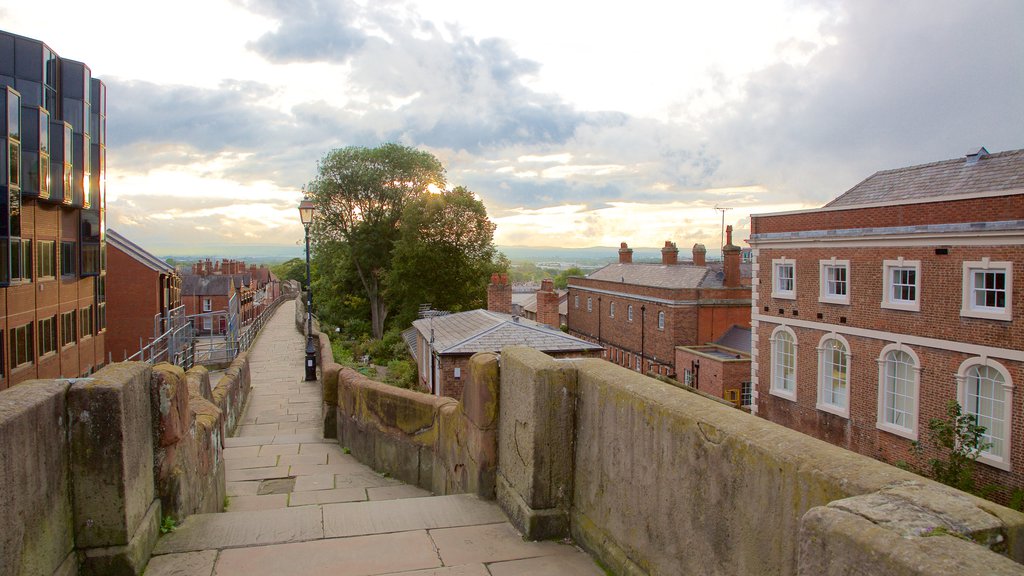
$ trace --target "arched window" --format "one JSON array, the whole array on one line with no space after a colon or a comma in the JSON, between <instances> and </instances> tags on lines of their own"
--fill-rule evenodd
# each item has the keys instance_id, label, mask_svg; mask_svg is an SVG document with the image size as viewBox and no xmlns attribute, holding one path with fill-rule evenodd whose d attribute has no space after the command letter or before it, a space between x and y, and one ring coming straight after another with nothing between
<instances>
[{"instance_id":1,"label":"arched window","mask_svg":"<svg viewBox=\"0 0 1024 576\"><path fill-rule=\"evenodd\" d=\"M658 329L660 330L664 330L665 326L665 312L663 311L659 311L658 316Z\"/></svg>"},{"instance_id":2,"label":"arched window","mask_svg":"<svg viewBox=\"0 0 1024 576\"><path fill-rule=\"evenodd\" d=\"M884 347L879 358L879 403L878 426L887 431L915 440L917 438L918 388L920 365L916 356L909 348L894 344Z\"/></svg>"},{"instance_id":3,"label":"arched window","mask_svg":"<svg viewBox=\"0 0 1024 576\"><path fill-rule=\"evenodd\" d=\"M629 304L627 308L627 318L629 322L633 321L633 305Z\"/></svg>"},{"instance_id":4,"label":"arched window","mask_svg":"<svg viewBox=\"0 0 1024 576\"><path fill-rule=\"evenodd\" d=\"M615 310L616 306L614 301L609 304L609 314L610 318L614 318L615 316Z\"/></svg>"},{"instance_id":5,"label":"arched window","mask_svg":"<svg viewBox=\"0 0 1024 576\"><path fill-rule=\"evenodd\" d=\"M576 295L574 297L574 308L577 309L579 308L579 297L580 296Z\"/></svg>"},{"instance_id":6,"label":"arched window","mask_svg":"<svg viewBox=\"0 0 1024 576\"><path fill-rule=\"evenodd\" d=\"M780 326L774 330L770 340L772 351L771 355L772 363L771 393L792 400L796 400L796 338L792 330L784 326Z\"/></svg>"},{"instance_id":7,"label":"arched window","mask_svg":"<svg viewBox=\"0 0 1024 576\"><path fill-rule=\"evenodd\" d=\"M818 408L847 417L849 416L849 374L850 360L849 345L841 336L834 334L823 336L818 348L819 359L818 366Z\"/></svg>"},{"instance_id":8,"label":"arched window","mask_svg":"<svg viewBox=\"0 0 1024 576\"><path fill-rule=\"evenodd\" d=\"M589 297L587 299L587 311L590 312L592 311L592 299L593 298Z\"/></svg>"},{"instance_id":9,"label":"arched window","mask_svg":"<svg viewBox=\"0 0 1024 576\"><path fill-rule=\"evenodd\" d=\"M1009 458L1010 412L1012 404L1012 383L1008 371L998 362L982 358L973 358L966 361L961 365L957 375L958 387L958 400L961 404L963 413L973 415L977 424L985 428L982 440L986 446L978 460L994 466L1009 470Z\"/></svg>"}]
</instances>

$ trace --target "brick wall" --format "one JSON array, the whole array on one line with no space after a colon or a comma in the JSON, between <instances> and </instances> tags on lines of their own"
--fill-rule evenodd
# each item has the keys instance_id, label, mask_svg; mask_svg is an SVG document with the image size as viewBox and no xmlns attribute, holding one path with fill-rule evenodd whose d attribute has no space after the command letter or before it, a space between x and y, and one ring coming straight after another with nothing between
<instances>
[{"instance_id":1,"label":"brick wall","mask_svg":"<svg viewBox=\"0 0 1024 576\"><path fill-rule=\"evenodd\" d=\"M751 215L751 235L809 230L823 230L909 226L932 224L1005 221L1024 219L1024 194L994 197L865 208L825 210L773 215Z\"/></svg>"},{"instance_id":2,"label":"brick wall","mask_svg":"<svg viewBox=\"0 0 1024 576\"><path fill-rule=\"evenodd\" d=\"M758 415L848 449L892 463L906 461L924 465L929 453L917 459L910 452L911 440L878 428L879 357L884 346L900 342L920 359L918 439L927 440L927 424L931 418L944 418L947 403L957 397L956 375L962 362L985 355L1005 366L1016 388L1024 379L1024 363L1003 356L1024 349L1024 325L1020 322L961 317L964 261L1013 261L1012 289L1009 300L1015 319L1024 309L1024 248L1014 245L966 245L957 239L949 239L961 245L947 245L937 238L934 245L853 246L757 249L756 311L761 317L755 332ZM834 330L849 342L849 418L817 409L818 343ZM770 336L779 324L786 324L797 337L797 398L793 401L770 394L772 366ZM882 308L884 286L883 261L901 259L919 262L919 312ZM1012 401L1010 429L1010 473L985 464L976 465L981 482L1024 488L1024 393L1015 394ZM819 303L820 260L848 260L849 304ZM795 261L795 299L772 298L773 260L784 257ZM936 246L946 250L945 254L936 253Z\"/></svg>"},{"instance_id":3,"label":"brick wall","mask_svg":"<svg viewBox=\"0 0 1024 576\"><path fill-rule=\"evenodd\" d=\"M114 246L109 246L108 251L108 265L110 272L107 282L107 313L109 330L108 347L115 361L122 361L139 350L141 340L143 345L149 344L153 336L153 316L160 313L160 294L159 273L144 265Z\"/></svg>"}]
</instances>

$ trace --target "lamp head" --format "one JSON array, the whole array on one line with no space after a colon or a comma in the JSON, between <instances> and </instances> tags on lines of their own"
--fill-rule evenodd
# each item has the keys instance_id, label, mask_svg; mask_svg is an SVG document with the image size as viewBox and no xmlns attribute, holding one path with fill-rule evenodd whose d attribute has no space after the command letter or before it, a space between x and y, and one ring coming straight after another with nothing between
<instances>
[{"instance_id":1,"label":"lamp head","mask_svg":"<svg viewBox=\"0 0 1024 576\"><path fill-rule=\"evenodd\" d=\"M315 204L307 197L301 201L298 207L302 224L307 227L310 225L313 219L313 215L315 210Z\"/></svg>"}]
</instances>

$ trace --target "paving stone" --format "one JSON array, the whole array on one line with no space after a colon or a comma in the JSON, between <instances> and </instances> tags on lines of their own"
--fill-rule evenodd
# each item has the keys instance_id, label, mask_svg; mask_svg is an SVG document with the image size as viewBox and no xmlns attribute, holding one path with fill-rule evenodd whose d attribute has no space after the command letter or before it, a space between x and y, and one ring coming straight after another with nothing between
<instances>
[{"instance_id":1,"label":"paving stone","mask_svg":"<svg viewBox=\"0 0 1024 576\"><path fill-rule=\"evenodd\" d=\"M487 568L482 564L465 565L448 567L444 567L408 572L394 573L387 576L491 576ZM565 573L568 576L572 573Z\"/></svg>"},{"instance_id":2,"label":"paving stone","mask_svg":"<svg viewBox=\"0 0 1024 576\"><path fill-rule=\"evenodd\" d=\"M231 496L241 496L256 495L260 485L260 481L228 481L226 484L226 495Z\"/></svg>"},{"instance_id":3,"label":"paving stone","mask_svg":"<svg viewBox=\"0 0 1024 576\"><path fill-rule=\"evenodd\" d=\"M253 436L276 435L279 431L279 426L276 424L263 424L243 425L239 426L236 435L240 437Z\"/></svg>"},{"instance_id":4,"label":"paving stone","mask_svg":"<svg viewBox=\"0 0 1024 576\"><path fill-rule=\"evenodd\" d=\"M577 551L573 546L549 541L541 542L528 542L505 520L501 523L473 526L464 526L429 531L431 536L445 565L456 565L477 562L492 562L571 553ZM424 499L417 499L404 502L418 502Z\"/></svg>"},{"instance_id":5,"label":"paving stone","mask_svg":"<svg viewBox=\"0 0 1024 576\"><path fill-rule=\"evenodd\" d=\"M288 493L277 494L242 496L233 497L229 498L229 503L226 512L233 512L284 508L288 506Z\"/></svg>"},{"instance_id":6,"label":"paving stone","mask_svg":"<svg viewBox=\"0 0 1024 576\"><path fill-rule=\"evenodd\" d=\"M145 569L146 576L211 576L218 554L218 550L209 550L205 551L170 554L152 557Z\"/></svg>"},{"instance_id":7,"label":"paving stone","mask_svg":"<svg viewBox=\"0 0 1024 576\"><path fill-rule=\"evenodd\" d=\"M228 470L226 473L226 480L232 482L254 480L260 480L272 478L280 478L289 477L288 466L273 466L275 467L254 468L235 470Z\"/></svg>"},{"instance_id":8,"label":"paving stone","mask_svg":"<svg viewBox=\"0 0 1024 576\"><path fill-rule=\"evenodd\" d=\"M295 455L299 453L300 445L296 443L294 444L272 444L269 442L265 445L261 446L259 454L260 456L283 455Z\"/></svg>"},{"instance_id":9,"label":"paving stone","mask_svg":"<svg viewBox=\"0 0 1024 576\"><path fill-rule=\"evenodd\" d=\"M259 416L256 420L257 424L267 424L276 423L280 424L283 423L296 422L298 418L297 415L289 414L274 414L276 415Z\"/></svg>"},{"instance_id":10,"label":"paving stone","mask_svg":"<svg viewBox=\"0 0 1024 576\"><path fill-rule=\"evenodd\" d=\"M328 456L325 452L320 454L305 454L281 456L279 460L279 464L292 466L301 465L327 465Z\"/></svg>"},{"instance_id":11,"label":"paving stone","mask_svg":"<svg viewBox=\"0 0 1024 576\"><path fill-rule=\"evenodd\" d=\"M225 459L225 470L236 470L254 468L263 468L274 467L279 464L277 456L267 456L263 457Z\"/></svg>"},{"instance_id":12,"label":"paving stone","mask_svg":"<svg viewBox=\"0 0 1024 576\"><path fill-rule=\"evenodd\" d=\"M241 458L253 458L259 455L260 446L256 445L252 446L229 448L224 448L223 453L225 460L229 460Z\"/></svg>"},{"instance_id":13,"label":"paving stone","mask_svg":"<svg viewBox=\"0 0 1024 576\"><path fill-rule=\"evenodd\" d=\"M312 490L327 490L336 488L333 474L314 474L306 475L296 476L295 486L293 492L300 492Z\"/></svg>"},{"instance_id":14,"label":"paving stone","mask_svg":"<svg viewBox=\"0 0 1024 576\"><path fill-rule=\"evenodd\" d=\"M225 448L236 447L256 446L264 444L272 444L274 437L270 436L255 437L257 436L241 437L236 436L234 437L228 437L223 440Z\"/></svg>"},{"instance_id":15,"label":"paving stone","mask_svg":"<svg viewBox=\"0 0 1024 576\"><path fill-rule=\"evenodd\" d=\"M286 434L276 435L272 443L275 444L283 444L300 443L322 441L322 435L315 433L303 433L299 434Z\"/></svg>"},{"instance_id":16,"label":"paving stone","mask_svg":"<svg viewBox=\"0 0 1024 576\"><path fill-rule=\"evenodd\" d=\"M158 554L283 543L323 538L322 517L320 509L316 507L297 507L274 510L204 514L190 516L176 530L161 537L153 553Z\"/></svg>"},{"instance_id":17,"label":"paving stone","mask_svg":"<svg viewBox=\"0 0 1024 576\"><path fill-rule=\"evenodd\" d=\"M325 504L346 502L367 501L367 494L365 489L357 488L337 488L335 489L306 491L302 492L292 492L289 499L289 506L295 506Z\"/></svg>"},{"instance_id":18,"label":"paving stone","mask_svg":"<svg viewBox=\"0 0 1024 576\"><path fill-rule=\"evenodd\" d=\"M217 561L216 572L218 576L277 576L286 574L290 576L321 576L325 574L348 576L383 574L441 566L429 536L423 531L401 533L308 542L222 551Z\"/></svg>"},{"instance_id":19,"label":"paving stone","mask_svg":"<svg viewBox=\"0 0 1024 576\"><path fill-rule=\"evenodd\" d=\"M575 550L569 553L533 558L493 563L487 565L491 576L561 576L565 575L596 576L602 576L606 574L587 554L579 550Z\"/></svg>"},{"instance_id":20,"label":"paving stone","mask_svg":"<svg viewBox=\"0 0 1024 576\"><path fill-rule=\"evenodd\" d=\"M414 486L402 484L402 485L379 487L371 487L366 489L369 500L391 500L409 498L428 497L434 495L430 491Z\"/></svg>"},{"instance_id":21,"label":"paving stone","mask_svg":"<svg viewBox=\"0 0 1024 576\"><path fill-rule=\"evenodd\" d=\"M305 443L300 445L299 453L304 455L313 454L329 454L327 455L339 454L342 452L342 448L334 441L321 441L323 442L311 443ZM358 463L353 457L349 456L352 461Z\"/></svg>"},{"instance_id":22,"label":"paving stone","mask_svg":"<svg viewBox=\"0 0 1024 576\"><path fill-rule=\"evenodd\" d=\"M451 495L397 500L323 505L324 528L326 537L341 537L392 532L504 522L506 518L497 505L470 495ZM451 562L452 565L466 562Z\"/></svg>"},{"instance_id":23,"label":"paving stone","mask_svg":"<svg viewBox=\"0 0 1024 576\"><path fill-rule=\"evenodd\" d=\"M296 479L292 477L280 479L270 479L260 482L257 495L282 494L287 494L293 491Z\"/></svg>"}]
</instances>

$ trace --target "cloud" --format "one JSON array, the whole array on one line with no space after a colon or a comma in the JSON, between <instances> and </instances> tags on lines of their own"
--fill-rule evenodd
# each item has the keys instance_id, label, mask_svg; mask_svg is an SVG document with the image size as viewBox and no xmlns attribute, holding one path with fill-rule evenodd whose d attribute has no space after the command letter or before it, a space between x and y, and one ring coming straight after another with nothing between
<instances>
[{"instance_id":1,"label":"cloud","mask_svg":"<svg viewBox=\"0 0 1024 576\"><path fill-rule=\"evenodd\" d=\"M265 34L248 44L249 48L274 63L321 61L344 62L363 46L367 39L367 33L357 27L356 22L360 9L354 2L343 0L320 1L316 0L255 0L241 4L257 13L278 19L280 24L277 30Z\"/></svg>"}]
</instances>

